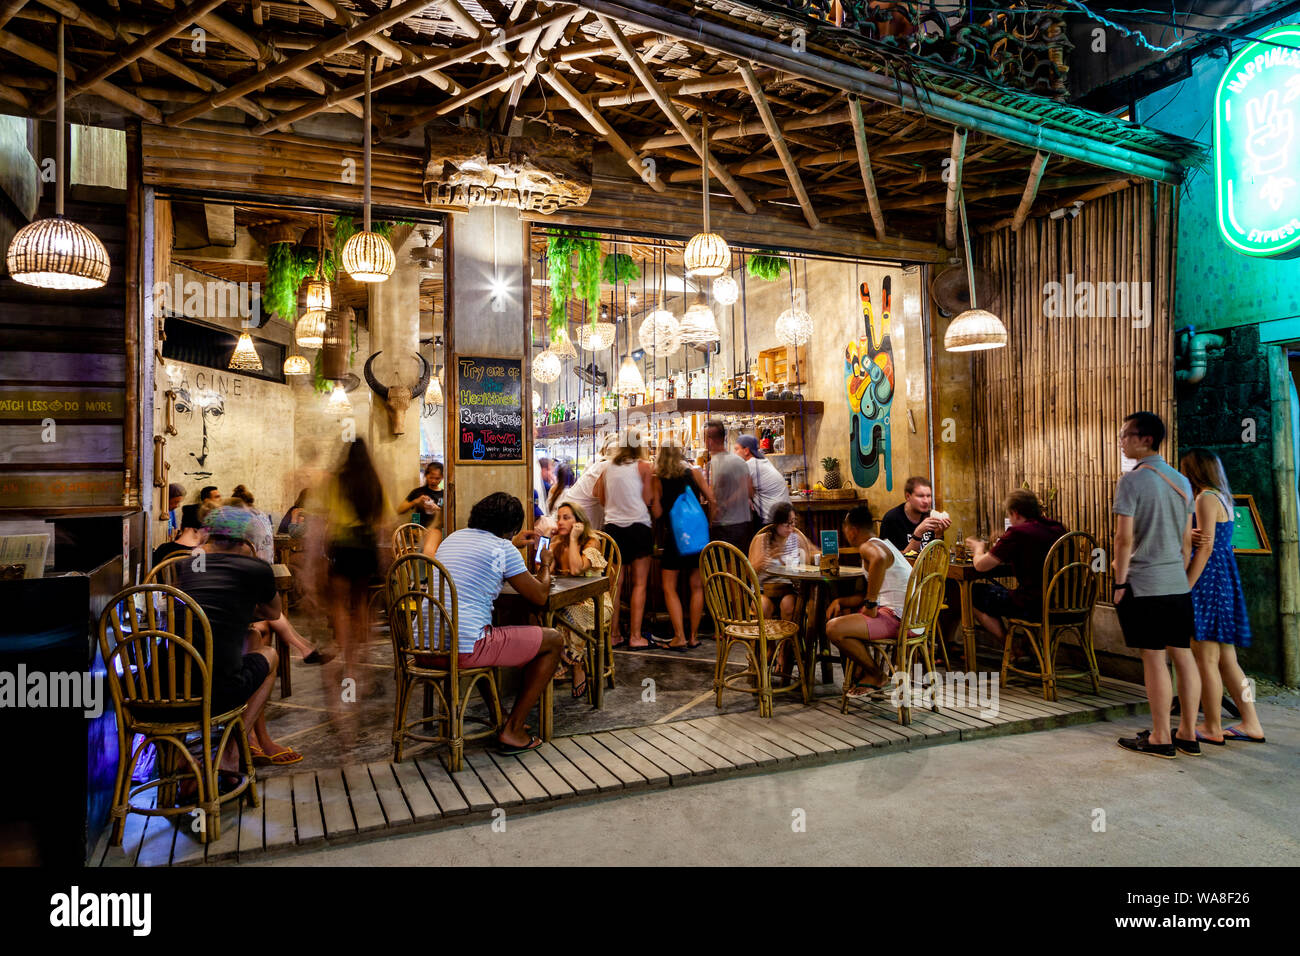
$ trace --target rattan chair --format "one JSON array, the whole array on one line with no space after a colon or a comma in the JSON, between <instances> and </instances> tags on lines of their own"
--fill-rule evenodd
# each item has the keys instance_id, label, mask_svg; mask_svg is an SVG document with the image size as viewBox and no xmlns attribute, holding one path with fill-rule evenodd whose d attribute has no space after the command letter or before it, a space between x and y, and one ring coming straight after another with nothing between
<instances>
[{"instance_id":1,"label":"rattan chair","mask_svg":"<svg viewBox=\"0 0 1300 956\"><path fill-rule=\"evenodd\" d=\"M610 535L601 531L594 531L593 536L599 544L602 555L606 562L605 576L610 583L608 593L612 602L618 599L622 561L621 552L618 545ZM614 687L615 665L612 644L612 623L603 628L605 667L604 678L609 689ZM587 641L587 672L589 676L588 699L594 701L594 690L591 685L591 676L595 667L595 652L594 635Z\"/></svg>"},{"instance_id":2,"label":"rattan chair","mask_svg":"<svg viewBox=\"0 0 1300 956\"><path fill-rule=\"evenodd\" d=\"M244 704L220 713L212 713L212 635L208 617L196 601L180 590L160 583L130 587L115 595L99 617L98 637L114 706L118 738L118 763L111 812L111 845L121 846L127 813L155 816L179 816L201 811L200 842L213 842L221 837L220 805L248 793L253 806L259 805L252 760L243 722ZM237 785L223 794L219 787L219 758L234 735L243 766ZM158 778L131 788L134 771L147 747L153 744L157 756ZM191 778L197 782L193 804L176 805L178 783ZM135 796L154 787L158 792L155 808L137 807L130 802ZM188 734L198 734L200 748L196 757L185 744ZM143 741L132 750L135 735L143 735ZM217 727L222 730L214 748L213 737Z\"/></svg>"},{"instance_id":3,"label":"rattan chair","mask_svg":"<svg viewBox=\"0 0 1300 956\"><path fill-rule=\"evenodd\" d=\"M1100 575L1091 566L1097 547L1096 539L1084 532L1070 532L1058 539L1049 551L1043 566L1041 620L1035 621L1015 617L1005 619L1006 634L1001 671L1001 683L1005 685L1009 671L1020 676L1042 681L1044 700L1056 701L1058 679L1090 678L1095 693L1100 691L1099 671L1092 635L1092 613L1099 595ZM1057 673L1056 658L1062 639L1070 633L1077 638L1087 664L1087 670L1067 673ZM1012 642L1015 634L1023 634L1039 663L1038 671L1019 669L1012 664Z\"/></svg>"},{"instance_id":4,"label":"rattan chair","mask_svg":"<svg viewBox=\"0 0 1300 956\"><path fill-rule=\"evenodd\" d=\"M419 553L403 555L394 562L388 574L388 607L397 689L393 736L394 762L401 762L406 740L448 744L450 771L459 773L463 766L464 741L482 738L497 732L504 722L494 667L461 668L459 664L458 619L456 587L443 566L436 560ZM482 731L464 734L464 724L471 693L478 684L490 710L493 723ZM436 712L411 720L405 719L414 688L422 685L433 690L439 706ZM435 735L423 731L424 724L437 722L441 731Z\"/></svg>"},{"instance_id":5,"label":"rattan chair","mask_svg":"<svg viewBox=\"0 0 1300 956\"><path fill-rule=\"evenodd\" d=\"M711 542L702 550L700 563L706 602L715 625L717 650L713 685L718 709L722 706L723 690L734 690L758 696L760 717L772 717L774 695L799 691L805 704L812 702L798 624L764 617L757 575L748 559L740 550L725 542ZM780 646L791 641L799 675L799 683L773 689L772 672ZM730 651L737 643L744 648L747 662L744 671L728 676L725 672Z\"/></svg>"},{"instance_id":6,"label":"rattan chair","mask_svg":"<svg viewBox=\"0 0 1300 956\"><path fill-rule=\"evenodd\" d=\"M393 534L394 557L400 557L407 554L421 552L425 530L421 525L414 523L407 523L396 528Z\"/></svg>"},{"instance_id":7,"label":"rattan chair","mask_svg":"<svg viewBox=\"0 0 1300 956\"><path fill-rule=\"evenodd\" d=\"M949 560L943 540L936 540L927 545L921 552L911 570L905 595L899 629L894 640L865 641L869 650L880 657L885 673L901 672L903 680L910 684L912 668L919 654L928 671L934 672L934 646L939 612L942 607ZM848 691L853 685L854 662L846 657L841 698L841 712L847 714L849 701ZM903 694L898 707L899 724L911 724L910 695ZM938 710L937 700L932 709Z\"/></svg>"}]
</instances>

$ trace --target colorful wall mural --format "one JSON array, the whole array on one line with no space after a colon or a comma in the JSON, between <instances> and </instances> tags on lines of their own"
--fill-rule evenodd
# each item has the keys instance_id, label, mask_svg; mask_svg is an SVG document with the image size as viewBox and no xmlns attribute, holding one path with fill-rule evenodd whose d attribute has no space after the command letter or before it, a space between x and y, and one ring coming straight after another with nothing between
<instances>
[{"instance_id":1,"label":"colorful wall mural","mask_svg":"<svg viewBox=\"0 0 1300 956\"><path fill-rule=\"evenodd\" d=\"M890 414L894 393L895 377L890 333L891 277L884 276L878 317L873 311L869 282L861 282L859 289L864 329L863 336L849 343L845 351L845 384L850 412L850 460L853 482L861 488L871 488L879 480L883 468L886 490L893 490L892 474Z\"/></svg>"}]
</instances>

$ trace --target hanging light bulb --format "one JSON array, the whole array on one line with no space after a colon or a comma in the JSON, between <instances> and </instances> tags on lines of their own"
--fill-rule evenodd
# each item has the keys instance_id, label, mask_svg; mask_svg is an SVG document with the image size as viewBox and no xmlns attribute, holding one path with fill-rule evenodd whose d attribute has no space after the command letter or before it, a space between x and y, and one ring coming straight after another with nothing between
<instances>
[{"instance_id":1,"label":"hanging light bulb","mask_svg":"<svg viewBox=\"0 0 1300 956\"><path fill-rule=\"evenodd\" d=\"M310 310L305 312L295 325L294 335L296 343L299 347L317 349L323 347L327 312L318 310Z\"/></svg>"},{"instance_id":2,"label":"hanging light bulb","mask_svg":"<svg viewBox=\"0 0 1300 956\"><path fill-rule=\"evenodd\" d=\"M532 373L535 379L545 385L556 381L560 375L562 367L560 359L550 349L546 349L533 358Z\"/></svg>"},{"instance_id":3,"label":"hanging light bulb","mask_svg":"<svg viewBox=\"0 0 1300 956\"><path fill-rule=\"evenodd\" d=\"M295 354L288 357L283 365L283 372L286 376L291 375L304 375L311 374L312 370L311 364L304 356Z\"/></svg>"},{"instance_id":4,"label":"hanging light bulb","mask_svg":"<svg viewBox=\"0 0 1300 956\"><path fill-rule=\"evenodd\" d=\"M649 314L638 329L638 335L641 346L647 353L656 358L671 356L679 350L682 344L680 325L673 313L665 309L661 300L657 309Z\"/></svg>"},{"instance_id":5,"label":"hanging light bulb","mask_svg":"<svg viewBox=\"0 0 1300 956\"><path fill-rule=\"evenodd\" d=\"M240 336L236 347L231 357L228 368L236 370L259 371L263 369L261 361L254 347L250 334L245 330Z\"/></svg>"},{"instance_id":6,"label":"hanging light bulb","mask_svg":"<svg viewBox=\"0 0 1300 956\"><path fill-rule=\"evenodd\" d=\"M957 315L946 330L944 340L944 350L956 352L984 350L1005 347L1008 340L1007 330L999 318L991 312L977 307L973 269L971 257L968 225L963 193L959 193L959 199L969 285L971 308Z\"/></svg>"},{"instance_id":7,"label":"hanging light bulb","mask_svg":"<svg viewBox=\"0 0 1300 956\"><path fill-rule=\"evenodd\" d=\"M629 291L627 297L627 304L629 308L635 308L638 303L638 297L636 291Z\"/></svg>"},{"instance_id":8,"label":"hanging light bulb","mask_svg":"<svg viewBox=\"0 0 1300 956\"><path fill-rule=\"evenodd\" d=\"M687 244L684 255L684 262L687 272L693 275L708 278L721 276L729 269L731 258L730 251L725 241L718 235L710 231L709 212L709 160L707 118L702 116L703 231L692 237Z\"/></svg>"},{"instance_id":9,"label":"hanging light bulb","mask_svg":"<svg viewBox=\"0 0 1300 956\"><path fill-rule=\"evenodd\" d=\"M329 414L342 415L350 414L355 410L341 383L336 381L333 386L333 390L326 406L326 410Z\"/></svg>"},{"instance_id":10,"label":"hanging light bulb","mask_svg":"<svg viewBox=\"0 0 1300 956\"><path fill-rule=\"evenodd\" d=\"M371 230L371 172L370 168L371 146L371 56L368 52L365 59L364 98L364 181L363 192L364 214L364 228L349 239L341 253L342 265L354 280L362 282L383 282L394 272L396 262L393 250L387 239Z\"/></svg>"},{"instance_id":11,"label":"hanging light bulb","mask_svg":"<svg viewBox=\"0 0 1300 956\"><path fill-rule=\"evenodd\" d=\"M714 280L712 284L712 293L715 300L720 304L726 306L736 303L739 296L739 284L729 275L722 275Z\"/></svg>"},{"instance_id":12,"label":"hanging light bulb","mask_svg":"<svg viewBox=\"0 0 1300 956\"><path fill-rule=\"evenodd\" d=\"M688 345L698 345L720 341L720 334L712 308L701 299L698 299L688 308L680 324L680 334L682 342Z\"/></svg>"},{"instance_id":13,"label":"hanging light bulb","mask_svg":"<svg viewBox=\"0 0 1300 956\"><path fill-rule=\"evenodd\" d=\"M645 391L645 382L638 367L631 357L627 356L622 361L616 386L616 394L623 395L640 394Z\"/></svg>"},{"instance_id":14,"label":"hanging light bulb","mask_svg":"<svg viewBox=\"0 0 1300 956\"><path fill-rule=\"evenodd\" d=\"M58 62L57 87L55 216L27 224L14 235L6 255L7 270L14 280L34 287L59 290L83 290L99 288L106 284L110 271L109 257L103 243L86 228L64 217L64 174L63 163L65 130L64 105L64 21L60 14L58 21Z\"/></svg>"},{"instance_id":15,"label":"hanging light bulb","mask_svg":"<svg viewBox=\"0 0 1300 956\"><path fill-rule=\"evenodd\" d=\"M567 328L562 327L553 335L549 350L562 360L571 360L577 358L577 352L569 336Z\"/></svg>"},{"instance_id":16,"label":"hanging light bulb","mask_svg":"<svg viewBox=\"0 0 1300 956\"><path fill-rule=\"evenodd\" d=\"M786 346L806 344L810 339L813 331L813 318L803 307L798 297L802 295L802 290L796 290L797 296L795 305L780 314L775 322L775 335L778 342Z\"/></svg>"}]
</instances>

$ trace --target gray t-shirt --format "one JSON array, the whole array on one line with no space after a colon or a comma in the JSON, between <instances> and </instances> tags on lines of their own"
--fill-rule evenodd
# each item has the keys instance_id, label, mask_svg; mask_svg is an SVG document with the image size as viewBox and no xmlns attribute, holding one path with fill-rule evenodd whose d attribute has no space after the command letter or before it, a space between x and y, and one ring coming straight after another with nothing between
<instances>
[{"instance_id":1,"label":"gray t-shirt","mask_svg":"<svg viewBox=\"0 0 1300 956\"><path fill-rule=\"evenodd\" d=\"M1132 516L1134 541L1127 579L1134 597L1187 593L1189 589L1182 554L1182 539L1187 520L1194 510L1192 490L1188 480L1156 454L1146 458L1132 471L1122 476L1117 486L1113 508L1113 514ZM1185 493L1181 496L1162 475Z\"/></svg>"},{"instance_id":2,"label":"gray t-shirt","mask_svg":"<svg viewBox=\"0 0 1300 956\"><path fill-rule=\"evenodd\" d=\"M742 524L750 521L750 503L746 485L748 470L744 461L729 451L710 456L710 482L717 504L713 522L714 526Z\"/></svg>"}]
</instances>

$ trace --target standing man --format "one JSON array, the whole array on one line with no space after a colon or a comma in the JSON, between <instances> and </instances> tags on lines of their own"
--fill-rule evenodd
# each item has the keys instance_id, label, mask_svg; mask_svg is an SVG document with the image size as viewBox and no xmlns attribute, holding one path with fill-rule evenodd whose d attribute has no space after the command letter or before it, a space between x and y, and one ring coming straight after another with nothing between
<instances>
[{"instance_id":1,"label":"standing man","mask_svg":"<svg viewBox=\"0 0 1300 956\"><path fill-rule=\"evenodd\" d=\"M741 435L734 447L734 453L745 462L751 480L753 509L762 525L769 523L772 510L780 503L792 503L785 480L760 449L758 439L752 435Z\"/></svg>"},{"instance_id":2,"label":"standing man","mask_svg":"<svg viewBox=\"0 0 1300 956\"><path fill-rule=\"evenodd\" d=\"M1189 644L1195 622L1186 571L1192 551L1193 494L1189 481L1164 461L1158 450L1167 432L1162 420L1152 412L1143 411L1127 416L1119 439L1123 456L1137 460L1137 466L1119 479L1112 511L1116 516L1113 566L1115 586L1113 600L1127 646L1141 650L1145 683L1152 714L1152 729L1118 741L1119 746L1132 752L1174 759L1178 752L1201 755L1195 731L1200 694L1200 676ZM1171 739L1172 687L1166 665L1166 651L1177 670L1181 709L1178 734Z\"/></svg>"},{"instance_id":3,"label":"standing man","mask_svg":"<svg viewBox=\"0 0 1300 956\"><path fill-rule=\"evenodd\" d=\"M753 529L750 507L753 490L748 469L744 461L727 449L726 430L722 422L713 419L705 425L704 434L706 448L709 454L709 482L713 492L713 506L710 518L710 540L730 543L747 555Z\"/></svg>"},{"instance_id":4,"label":"standing man","mask_svg":"<svg viewBox=\"0 0 1300 956\"><path fill-rule=\"evenodd\" d=\"M438 461L432 461L425 468L423 485L412 490L396 510L399 515L410 512L412 522L428 527L438 526L443 502L443 493L441 489L444 473L444 465Z\"/></svg>"},{"instance_id":5,"label":"standing man","mask_svg":"<svg viewBox=\"0 0 1300 956\"><path fill-rule=\"evenodd\" d=\"M937 537L942 537L952 522L944 512L932 513L933 495L931 483L926 477L914 476L907 479L904 488L906 501L885 513L880 522L880 537L888 541L902 552L910 550L918 551Z\"/></svg>"}]
</instances>

